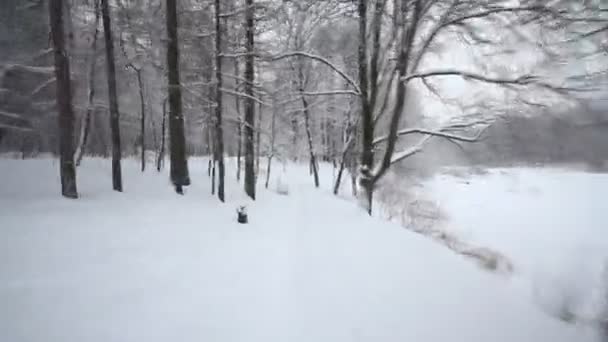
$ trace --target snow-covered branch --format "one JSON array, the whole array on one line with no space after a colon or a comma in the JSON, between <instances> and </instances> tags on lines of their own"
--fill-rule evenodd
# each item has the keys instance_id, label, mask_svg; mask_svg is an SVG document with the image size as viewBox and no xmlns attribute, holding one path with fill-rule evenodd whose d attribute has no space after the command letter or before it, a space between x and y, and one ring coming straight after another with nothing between
<instances>
[{"instance_id":1,"label":"snow-covered branch","mask_svg":"<svg viewBox=\"0 0 608 342\"><path fill-rule=\"evenodd\" d=\"M355 91L358 96L362 93L357 83L343 71L333 63L325 58L311 53L300 51L293 51L270 57L271 61L276 61L287 58L296 57L303 57L311 59L320 62L324 64L330 68L338 74L353 87Z\"/></svg>"},{"instance_id":2,"label":"snow-covered branch","mask_svg":"<svg viewBox=\"0 0 608 342\"><path fill-rule=\"evenodd\" d=\"M266 106L271 106L271 104L265 102L254 96L245 93L232 90L233 89L220 88L219 90L224 93L229 94L235 96L247 98L251 99L257 103Z\"/></svg>"},{"instance_id":3,"label":"snow-covered branch","mask_svg":"<svg viewBox=\"0 0 608 342\"><path fill-rule=\"evenodd\" d=\"M423 151L423 149L427 142L430 140L431 136L427 135L420 140L414 145L402 151L394 153L391 159L390 163L393 164L408 158ZM377 171L373 173L377 175Z\"/></svg>"},{"instance_id":4,"label":"snow-covered branch","mask_svg":"<svg viewBox=\"0 0 608 342\"><path fill-rule=\"evenodd\" d=\"M329 91L324 91L304 92L300 92L296 93L296 94L308 96L325 96L340 95L344 95L359 96L359 94L353 90L327 90Z\"/></svg>"},{"instance_id":5,"label":"snow-covered branch","mask_svg":"<svg viewBox=\"0 0 608 342\"><path fill-rule=\"evenodd\" d=\"M409 128L401 130L397 132L397 136L403 136L415 134L425 135L429 136L445 138L451 140L463 142L470 142L470 143L479 141L481 137L486 130L489 124L482 127L484 128L478 130L476 134L472 136L467 136L453 133L452 131L456 129L461 129L465 127L449 126L436 130L420 128ZM388 140L388 136L384 136L378 138L374 140L373 144L376 145L384 142ZM476 124L469 124L468 127L474 126Z\"/></svg>"},{"instance_id":6,"label":"snow-covered branch","mask_svg":"<svg viewBox=\"0 0 608 342\"><path fill-rule=\"evenodd\" d=\"M576 91L581 89L578 89L558 86L540 81L539 77L531 75L524 75L512 78L492 77L473 72L453 69L447 69L443 70L437 70L420 72L407 75L400 79L404 82L408 82L415 79L424 79L432 77L437 77L454 76L461 77L466 80L472 80L494 84L507 86L511 85L528 86L532 85L556 92L561 93L565 93L569 91Z\"/></svg>"}]
</instances>

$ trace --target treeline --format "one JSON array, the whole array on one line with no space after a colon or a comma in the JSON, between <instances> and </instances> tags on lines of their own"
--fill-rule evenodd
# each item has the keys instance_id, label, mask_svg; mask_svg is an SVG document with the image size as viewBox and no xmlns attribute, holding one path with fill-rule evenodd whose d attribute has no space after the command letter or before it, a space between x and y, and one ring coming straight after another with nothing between
<instances>
[{"instance_id":1,"label":"treeline","mask_svg":"<svg viewBox=\"0 0 608 342\"><path fill-rule=\"evenodd\" d=\"M188 156L209 155L213 187L220 200L224 200L224 177L243 179L243 190L254 199L261 169L266 169L266 186L273 162L302 161L310 165L311 181L317 188L324 180L319 177L318 162L332 162L338 171L333 188L337 194L346 168L355 179L366 209L371 214L374 189L393 166L440 154L432 151L443 145L469 152L473 164L512 160L586 155L587 149L569 150L583 138L568 143L562 136L575 131L561 121L546 121L542 115L529 121L501 114L520 106L526 109L543 107L545 99L560 103L599 85L587 75L573 75L567 64L591 58L600 75L604 48L603 34L608 30L608 14L592 1L575 7L568 1L529 0L515 3L498 0L479 2L408 0L316 0L282 1L240 0L8 0L0 2L2 17L0 24L0 151L18 151L25 157L48 151L60 157L64 197L77 197L77 167L89 155L111 158L112 187L119 192L123 189L120 160L126 155L138 156L143 171L153 168L160 171L167 159L171 181L177 194L190 184ZM455 120L425 121L430 98L444 103ZM447 98L446 80L456 80L466 92L459 99ZM449 64L450 56L464 49L471 55L471 65ZM227 175L223 166L225 156L237 156L237 175ZM496 107L515 92L521 102ZM553 72L552 78L529 72L542 67ZM520 51L534 51L534 58L517 58ZM522 36L521 30L534 34Z\"/></svg>"}]
</instances>

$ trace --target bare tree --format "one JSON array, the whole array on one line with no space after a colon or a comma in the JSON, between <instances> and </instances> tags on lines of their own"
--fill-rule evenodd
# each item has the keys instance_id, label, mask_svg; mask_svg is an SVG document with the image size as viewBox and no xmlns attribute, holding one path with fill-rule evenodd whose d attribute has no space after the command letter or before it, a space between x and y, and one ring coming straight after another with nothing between
<instances>
[{"instance_id":1,"label":"bare tree","mask_svg":"<svg viewBox=\"0 0 608 342\"><path fill-rule=\"evenodd\" d=\"M141 171L144 172L146 164L146 142L145 138L146 130L146 114L144 92L144 85L142 73L142 67L138 67L134 64L130 62L125 67L129 68L134 71L136 75L138 86L138 91L140 103L140 132L139 143L141 147L140 155Z\"/></svg>"},{"instance_id":2,"label":"bare tree","mask_svg":"<svg viewBox=\"0 0 608 342\"><path fill-rule=\"evenodd\" d=\"M110 123L112 138L112 174L113 190L123 192L121 169L121 154L120 117L118 103L116 77L114 49L111 20L110 15L109 0L101 0L101 6L103 22L105 43L109 102L110 114Z\"/></svg>"},{"instance_id":3,"label":"bare tree","mask_svg":"<svg viewBox=\"0 0 608 342\"><path fill-rule=\"evenodd\" d=\"M90 131L91 121L91 117L95 110L95 106L94 102L96 93L95 83L97 60L97 42L99 34L100 11L99 6L99 0L94 0L94 9L95 15L93 36L90 49L88 79L88 103L83 121L81 124L81 131L78 144L75 152L76 166L79 166L83 158L85 151Z\"/></svg>"},{"instance_id":4,"label":"bare tree","mask_svg":"<svg viewBox=\"0 0 608 342\"><path fill-rule=\"evenodd\" d=\"M241 99L239 96L235 96L235 109L237 116L238 123L237 124L237 172L236 177L237 181L240 181L241 175L242 148L243 146L243 128L241 110ZM240 78L240 74L239 61L235 57L234 62L234 70L236 78Z\"/></svg>"},{"instance_id":5,"label":"bare tree","mask_svg":"<svg viewBox=\"0 0 608 342\"><path fill-rule=\"evenodd\" d=\"M216 64L216 89L215 91L216 103L214 123L215 129L214 159L218 164L218 197L220 201L224 202L224 180L225 176L224 155L224 142L222 120L222 115L223 105L221 88L223 83L222 70L222 59L221 55L222 51L222 38L223 32L220 14L221 14L220 0L215 0L215 26L216 30L215 34L216 52L215 58Z\"/></svg>"},{"instance_id":6,"label":"bare tree","mask_svg":"<svg viewBox=\"0 0 608 342\"><path fill-rule=\"evenodd\" d=\"M50 0L49 6L51 38L53 43L53 47L55 64L55 73L57 81L56 91L57 93L58 121L60 146L60 173L62 192L63 196L69 198L77 198L76 173L74 162L74 148L73 143L74 131L74 113L72 105L70 71L68 56L65 47L64 32L63 9L63 0Z\"/></svg>"},{"instance_id":7,"label":"bare tree","mask_svg":"<svg viewBox=\"0 0 608 342\"><path fill-rule=\"evenodd\" d=\"M245 191L250 198L255 199L256 195L255 159L254 140L255 114L255 103L253 90L253 86L255 81L254 66L254 37L255 33L254 12L254 0L246 0L245 19L246 43L246 50L247 52L245 66L245 94L247 95L245 99L245 115L244 119L245 123L244 132L245 161L244 184Z\"/></svg>"},{"instance_id":8,"label":"bare tree","mask_svg":"<svg viewBox=\"0 0 608 342\"><path fill-rule=\"evenodd\" d=\"M156 167L157 165L157 171L160 172L163 164L164 164L165 155L166 135L166 121L168 113L167 110L167 99L165 99L162 104L162 115L160 131L160 144L158 153Z\"/></svg>"},{"instance_id":9,"label":"bare tree","mask_svg":"<svg viewBox=\"0 0 608 342\"><path fill-rule=\"evenodd\" d=\"M170 146L170 155L171 165L170 176L176 192L183 195L183 186L190 186L190 180L186 155L186 145L184 129L184 119L182 111L182 99L180 79L179 64L178 29L177 7L176 0L166 0L166 23L168 35L167 48L168 80L168 87Z\"/></svg>"},{"instance_id":10,"label":"bare tree","mask_svg":"<svg viewBox=\"0 0 608 342\"><path fill-rule=\"evenodd\" d=\"M574 5L558 1L550 4L536 0L524 1L519 4L496 0L487 0L476 2L457 0L399 0L395 1L377 0L358 0L353 12L358 22L358 69L355 78L329 59L310 51L296 50L307 48L303 46L271 58L276 61L285 58L305 58L324 65L346 81L348 89L307 93L307 96L341 95L358 97L360 104L359 127L359 131L360 163L358 181L366 210L371 213L374 189L392 165L419 153L432 138L442 138L454 143L479 141L483 133L501 112L477 102L477 107L455 104L462 118L430 128L410 126L413 120L405 121L401 118L419 115L413 108L421 89L445 102L438 85L447 78L459 78L470 83L471 87L481 83L487 91L517 91L521 94L548 94L562 97L572 91L572 87L531 73L531 69L506 75L500 72L501 62L487 57L488 51L505 56L510 52L505 48L512 41L538 46L538 38L525 36L519 29L524 26L535 32L540 28L558 29L573 22L588 29L577 37L589 36L603 31L606 23L596 4ZM428 58L441 53L454 44L463 44L486 59L475 62L483 67L465 69L456 67L438 68ZM297 3L318 23L322 22L314 9L332 2L337 9L340 5L351 6L346 2L322 1L310 6L308 2ZM556 39L551 42L542 42L542 46L554 44ZM594 29L589 29L588 23L594 23ZM548 57L551 51L544 51Z\"/></svg>"}]
</instances>

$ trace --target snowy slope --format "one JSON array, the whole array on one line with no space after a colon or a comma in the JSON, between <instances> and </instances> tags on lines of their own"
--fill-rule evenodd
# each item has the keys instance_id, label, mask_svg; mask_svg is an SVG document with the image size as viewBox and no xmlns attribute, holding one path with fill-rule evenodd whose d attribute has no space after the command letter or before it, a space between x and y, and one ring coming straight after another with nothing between
<instances>
[{"instance_id":1,"label":"snowy slope","mask_svg":"<svg viewBox=\"0 0 608 342\"><path fill-rule=\"evenodd\" d=\"M290 196L261 191L258 201L249 205L250 225L236 224L235 206L246 201L235 183L228 184L229 203L221 204L209 195L209 182L201 159L190 164L194 184L183 198L172 194L165 174L147 173L142 176L134 163L125 162L125 194L111 192L109 161L86 160L79 172L80 200L72 201L58 198L57 163L47 159L24 161L0 160L0 173L4 182L0 188L0 341L68 342L73 341L267 341L383 341L458 342L485 341L506 342L569 341L595 341L593 331L551 318L518 292L502 277L487 273L441 246L397 226L367 217L354 203L333 197L327 190L314 190L304 171L289 173Z\"/></svg>"},{"instance_id":2,"label":"snowy slope","mask_svg":"<svg viewBox=\"0 0 608 342\"><path fill-rule=\"evenodd\" d=\"M569 170L513 168L491 170L487 175L477 175L464 179L446 175L436 177L427 184L429 193L433 195L436 203L446 211L449 219L446 229L474 244L489 247L509 257L514 266L516 281L519 287L546 311L562 318L588 321L608 318L608 288L608 234L606 223L608 219L608 206L604 197L608 192L608 174L595 174Z\"/></svg>"}]
</instances>

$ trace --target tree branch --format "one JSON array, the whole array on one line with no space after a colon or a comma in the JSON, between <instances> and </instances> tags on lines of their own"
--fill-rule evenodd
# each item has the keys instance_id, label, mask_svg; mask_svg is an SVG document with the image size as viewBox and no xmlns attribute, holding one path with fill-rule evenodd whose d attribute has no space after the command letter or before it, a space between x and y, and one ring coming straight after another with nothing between
<instances>
[{"instance_id":1,"label":"tree branch","mask_svg":"<svg viewBox=\"0 0 608 342\"><path fill-rule=\"evenodd\" d=\"M439 137L456 141L473 143L474 142L478 142L489 126L491 124L485 124L484 128L480 129L474 136L467 136L456 134L450 131L467 127L472 127L481 123L476 122L474 123L449 126L436 130L420 128L409 128L398 131L396 136L403 136L415 134L418 134L435 137ZM374 140L374 145L377 145L388 140L388 136L383 136Z\"/></svg>"},{"instance_id":2,"label":"tree branch","mask_svg":"<svg viewBox=\"0 0 608 342\"><path fill-rule=\"evenodd\" d=\"M406 83L415 79L423 79L431 77L444 76L456 76L461 77L466 80L472 80L494 84L507 86L512 85L518 85L523 86L534 85L549 90L560 93L565 93L569 91L579 91L582 89L578 89L558 86L539 81L539 77L531 75L523 75L518 77L510 78L491 77L472 72L452 69L448 69L444 70L438 70L415 73L402 77L401 80Z\"/></svg>"},{"instance_id":3,"label":"tree branch","mask_svg":"<svg viewBox=\"0 0 608 342\"><path fill-rule=\"evenodd\" d=\"M353 90L328 90L326 91L304 92L297 92L296 94L308 96L325 96L344 95L358 96L361 94L359 94Z\"/></svg>"},{"instance_id":4,"label":"tree branch","mask_svg":"<svg viewBox=\"0 0 608 342\"><path fill-rule=\"evenodd\" d=\"M343 71L334 64L325 58L324 57L301 51L294 51L270 57L270 60L275 61L287 58L294 57L303 57L315 60L324 64L329 67L338 74L353 87L357 95L360 96L361 92L360 88L355 81L351 78Z\"/></svg>"}]
</instances>

